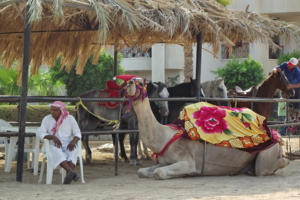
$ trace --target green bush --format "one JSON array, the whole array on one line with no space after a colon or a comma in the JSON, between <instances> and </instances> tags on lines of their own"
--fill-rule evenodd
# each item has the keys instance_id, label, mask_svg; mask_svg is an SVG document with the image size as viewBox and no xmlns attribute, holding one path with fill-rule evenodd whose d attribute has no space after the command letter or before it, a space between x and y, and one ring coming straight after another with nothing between
<instances>
[{"instance_id":1,"label":"green bush","mask_svg":"<svg viewBox=\"0 0 300 200\"><path fill-rule=\"evenodd\" d=\"M238 86L245 90L253 86L257 86L259 84L265 79L263 74L264 70L259 62L253 59L252 60L250 56L245 60L234 57L233 57L228 61L224 67L220 67L215 71L210 71L214 74L219 78L224 78L225 80L225 84L228 90L232 90L236 86Z\"/></svg>"},{"instance_id":2,"label":"green bush","mask_svg":"<svg viewBox=\"0 0 300 200\"><path fill-rule=\"evenodd\" d=\"M28 107L27 105L26 116L26 122L41 122L42 120L45 116L50 114L50 110L48 105L29 105ZM1 105L0 108L0 119L2 119L9 122L18 122L18 109L17 105ZM67 106L67 109L70 113L72 115L75 117L75 106Z\"/></svg>"},{"instance_id":3,"label":"green bush","mask_svg":"<svg viewBox=\"0 0 300 200\"><path fill-rule=\"evenodd\" d=\"M300 59L300 51L298 50L294 50L293 52L287 53L280 56L277 61L277 64L280 65L281 63L289 61L292 57L294 57L298 59Z\"/></svg>"}]
</instances>

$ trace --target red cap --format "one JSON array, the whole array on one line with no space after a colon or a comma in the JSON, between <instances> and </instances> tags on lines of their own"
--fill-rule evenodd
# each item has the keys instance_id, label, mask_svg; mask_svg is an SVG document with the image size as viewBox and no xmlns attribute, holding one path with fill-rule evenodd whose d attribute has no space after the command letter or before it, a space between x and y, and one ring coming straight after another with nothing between
<instances>
[{"instance_id":1,"label":"red cap","mask_svg":"<svg viewBox=\"0 0 300 200\"><path fill-rule=\"evenodd\" d=\"M140 79L142 78L132 75L127 74L125 75L118 75L114 77L114 81L116 78L126 81L125 82L132 79L133 78Z\"/></svg>"}]
</instances>

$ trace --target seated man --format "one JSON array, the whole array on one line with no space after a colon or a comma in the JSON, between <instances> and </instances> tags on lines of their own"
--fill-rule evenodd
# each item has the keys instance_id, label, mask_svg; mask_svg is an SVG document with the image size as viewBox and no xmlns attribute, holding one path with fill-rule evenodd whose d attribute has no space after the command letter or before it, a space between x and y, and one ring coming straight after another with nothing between
<instances>
[{"instance_id":1,"label":"seated man","mask_svg":"<svg viewBox=\"0 0 300 200\"><path fill-rule=\"evenodd\" d=\"M78 151L82 149L76 148L76 144L81 138L81 133L78 125L74 117L70 115L66 108L65 104L60 101L56 101L49 105L51 114L43 118L41 126L38 131L40 139L46 139L50 140L50 155L53 169L57 168L59 165L67 171L67 174L64 180L64 184L70 184L72 180L76 181L79 179L79 175L74 172L73 171L75 167L77 160Z\"/></svg>"}]
</instances>

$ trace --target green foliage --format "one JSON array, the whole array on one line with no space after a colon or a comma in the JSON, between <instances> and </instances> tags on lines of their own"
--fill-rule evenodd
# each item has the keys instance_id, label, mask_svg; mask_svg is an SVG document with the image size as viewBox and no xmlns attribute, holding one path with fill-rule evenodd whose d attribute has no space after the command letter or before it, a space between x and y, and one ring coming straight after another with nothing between
<instances>
[{"instance_id":1,"label":"green foliage","mask_svg":"<svg viewBox=\"0 0 300 200\"><path fill-rule=\"evenodd\" d=\"M178 75L174 77L167 77L167 79L165 81L166 86L169 87L175 86L177 83L177 81L179 77L179 75Z\"/></svg>"},{"instance_id":2,"label":"green foliage","mask_svg":"<svg viewBox=\"0 0 300 200\"><path fill-rule=\"evenodd\" d=\"M52 81L50 72L45 71L47 72L41 72L41 70L39 70L39 75L33 75L29 76L28 81L28 95L49 96L55 96L61 85L62 84L56 81ZM7 69L2 66L0 66L0 95L20 95L21 89L22 88L17 85L17 83L18 72L15 66L13 66L9 69Z\"/></svg>"},{"instance_id":3,"label":"green foliage","mask_svg":"<svg viewBox=\"0 0 300 200\"><path fill-rule=\"evenodd\" d=\"M226 6L227 5L231 4L234 2L231 0L215 0L222 5Z\"/></svg>"},{"instance_id":4,"label":"green foliage","mask_svg":"<svg viewBox=\"0 0 300 200\"><path fill-rule=\"evenodd\" d=\"M48 96L57 96L58 92L62 93L61 91L61 87L64 85L58 80L56 80L52 79L52 74L49 70L44 72L41 72L41 70L39 70L39 75L32 75L29 79L29 84L31 81L31 88L29 92L29 95Z\"/></svg>"},{"instance_id":5,"label":"green foliage","mask_svg":"<svg viewBox=\"0 0 300 200\"><path fill-rule=\"evenodd\" d=\"M41 122L42 120L45 116L50 114L50 110L48 105L28 105L26 111L26 121L29 122ZM17 105L1 105L0 108L0 119L2 119L6 121L14 122L18 122L18 109ZM69 113L75 117L75 106L67 106L66 108Z\"/></svg>"},{"instance_id":6,"label":"green foliage","mask_svg":"<svg viewBox=\"0 0 300 200\"><path fill-rule=\"evenodd\" d=\"M238 59L240 58L233 57L228 61L224 67L220 67L215 71L210 71L214 74L218 76L217 77L226 79L225 80L225 84L228 90L232 90L236 86L238 86L245 90L253 86L255 86L259 84L265 79L263 73L264 71L260 63L249 56L246 60Z\"/></svg>"},{"instance_id":7,"label":"green foliage","mask_svg":"<svg viewBox=\"0 0 300 200\"><path fill-rule=\"evenodd\" d=\"M0 95L20 95L21 88L18 86L17 85L17 78L18 74L16 70L13 67L9 69L7 69L2 66L0 66Z\"/></svg>"},{"instance_id":8,"label":"green foliage","mask_svg":"<svg viewBox=\"0 0 300 200\"><path fill-rule=\"evenodd\" d=\"M292 52L288 53L287 53L280 56L277 61L277 64L280 65L281 63L289 61L292 57L294 57L298 59L300 58L300 51L296 49Z\"/></svg>"},{"instance_id":9,"label":"green foliage","mask_svg":"<svg viewBox=\"0 0 300 200\"><path fill-rule=\"evenodd\" d=\"M103 51L100 54L98 61L99 64L97 65L92 64L93 56L90 57L84 67L82 75L77 75L75 69L76 63L73 64L72 68L68 74L65 70L60 70L61 62L61 58L58 58L55 63L54 67L50 69L53 76L51 77L55 80L59 80L65 84L68 96L76 96L82 92L94 89L105 89L105 85L107 80L112 80L114 76L113 71L113 67L114 59L112 55ZM120 65L122 55L118 53L118 74L124 74L124 69Z\"/></svg>"}]
</instances>

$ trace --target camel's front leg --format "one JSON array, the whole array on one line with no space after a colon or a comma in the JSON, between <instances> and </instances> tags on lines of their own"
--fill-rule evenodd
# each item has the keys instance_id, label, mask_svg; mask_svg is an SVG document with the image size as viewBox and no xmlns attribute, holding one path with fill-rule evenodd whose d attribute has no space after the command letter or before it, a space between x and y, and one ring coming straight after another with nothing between
<instances>
[{"instance_id":1,"label":"camel's front leg","mask_svg":"<svg viewBox=\"0 0 300 200\"><path fill-rule=\"evenodd\" d=\"M163 165L157 164L159 165L155 165L151 167L145 168L141 168L138 170L138 174L139 178L152 178L154 177L154 173L153 172L158 168L163 166L165 165Z\"/></svg>"},{"instance_id":2,"label":"camel's front leg","mask_svg":"<svg viewBox=\"0 0 300 200\"><path fill-rule=\"evenodd\" d=\"M162 167L159 168L154 171L154 178L157 180L161 180L173 178L178 177L182 177L187 175L191 175L192 173L196 173L196 172L195 168L191 166L188 162L184 161L180 161L176 163L174 163L174 164ZM194 164L193 166L195 166Z\"/></svg>"}]
</instances>

